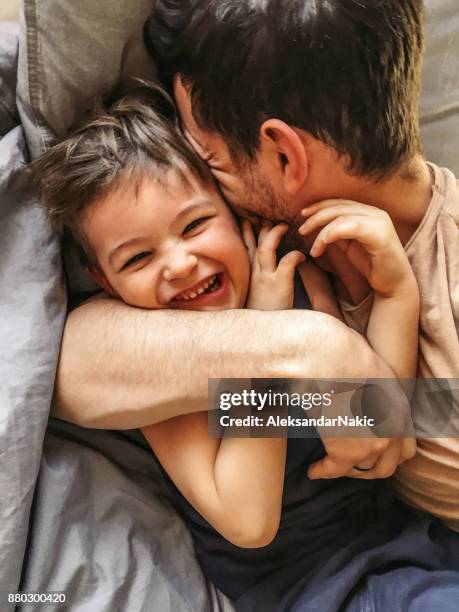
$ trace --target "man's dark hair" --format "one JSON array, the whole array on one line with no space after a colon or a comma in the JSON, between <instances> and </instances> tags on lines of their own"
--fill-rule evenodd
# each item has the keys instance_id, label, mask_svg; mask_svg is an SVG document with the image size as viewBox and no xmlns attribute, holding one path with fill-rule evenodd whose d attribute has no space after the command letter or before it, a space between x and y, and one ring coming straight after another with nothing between
<instances>
[{"instance_id":1,"label":"man's dark hair","mask_svg":"<svg viewBox=\"0 0 459 612\"><path fill-rule=\"evenodd\" d=\"M259 128L267 118L278 118L291 125L305 130L349 159L349 171L381 179L420 150L418 111L421 60L423 48L423 0L157 0L153 14L145 25L144 34L147 47L157 62L161 79L170 89L173 76L179 74L191 90L193 116L201 128L220 133L227 141L235 160L242 154L253 158L259 143Z\"/></svg>"}]
</instances>

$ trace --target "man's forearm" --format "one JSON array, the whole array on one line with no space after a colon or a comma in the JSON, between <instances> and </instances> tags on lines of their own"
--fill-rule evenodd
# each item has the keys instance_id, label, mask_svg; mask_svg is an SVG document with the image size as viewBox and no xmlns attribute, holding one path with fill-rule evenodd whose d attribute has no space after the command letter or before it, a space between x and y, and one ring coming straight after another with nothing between
<instances>
[{"instance_id":1,"label":"man's forearm","mask_svg":"<svg viewBox=\"0 0 459 612\"><path fill-rule=\"evenodd\" d=\"M176 416L207 409L207 378L341 378L391 377L392 373L386 364L371 350L366 340L332 317L313 311L272 311L235 310L219 312L150 311L132 308L116 300L104 299L85 304L70 314L65 327L57 376L53 414L57 417L89 427L124 429L145 426Z\"/></svg>"}]
</instances>

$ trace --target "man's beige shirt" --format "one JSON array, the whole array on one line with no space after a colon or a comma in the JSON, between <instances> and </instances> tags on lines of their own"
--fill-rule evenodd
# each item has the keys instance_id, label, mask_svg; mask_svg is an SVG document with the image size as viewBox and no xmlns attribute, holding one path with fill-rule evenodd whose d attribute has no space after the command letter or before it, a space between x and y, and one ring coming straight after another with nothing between
<instances>
[{"instance_id":1,"label":"man's beige shirt","mask_svg":"<svg viewBox=\"0 0 459 612\"><path fill-rule=\"evenodd\" d=\"M435 176L432 198L423 220L405 248L419 285L421 300L418 377L427 378L459 378L459 185L451 171L430 165ZM455 429L456 437L419 439L417 454L413 459L401 465L393 479L394 488L401 499L418 508L429 512L443 519L448 526L459 532L459 404L455 402L450 426ZM367 325L372 303L370 296L356 307L341 303L346 322L352 327L363 333ZM415 408L414 419L418 429L426 430L425 424L416 422L418 416Z\"/></svg>"}]
</instances>

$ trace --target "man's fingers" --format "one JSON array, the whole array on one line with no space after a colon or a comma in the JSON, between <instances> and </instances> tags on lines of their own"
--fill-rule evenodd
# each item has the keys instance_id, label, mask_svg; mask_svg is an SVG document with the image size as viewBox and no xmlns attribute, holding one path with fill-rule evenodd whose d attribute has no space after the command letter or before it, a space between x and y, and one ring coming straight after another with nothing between
<instances>
[{"instance_id":1,"label":"man's fingers","mask_svg":"<svg viewBox=\"0 0 459 612\"><path fill-rule=\"evenodd\" d=\"M390 442L388 448L378 457L357 463L357 467L372 467L367 471L360 471L355 469L351 470L348 476L353 478L364 479L376 479L387 478L393 475L398 466L405 461L414 457L416 450L416 440L413 438L393 438Z\"/></svg>"},{"instance_id":2,"label":"man's fingers","mask_svg":"<svg viewBox=\"0 0 459 612\"><path fill-rule=\"evenodd\" d=\"M375 454L362 461L358 461L358 463L354 464L353 468L361 468L362 471L373 469L377 462L379 457L379 454Z\"/></svg>"},{"instance_id":3,"label":"man's fingers","mask_svg":"<svg viewBox=\"0 0 459 612\"><path fill-rule=\"evenodd\" d=\"M400 463L413 458L415 456L417 448L417 443L415 438L404 438L403 443Z\"/></svg>"},{"instance_id":4,"label":"man's fingers","mask_svg":"<svg viewBox=\"0 0 459 612\"><path fill-rule=\"evenodd\" d=\"M260 238L261 232L259 236L257 253L259 262L261 267L269 271L274 271L276 268L277 259L276 252L282 238L288 232L288 225L284 224L280 224L265 230L262 238Z\"/></svg>"},{"instance_id":5,"label":"man's fingers","mask_svg":"<svg viewBox=\"0 0 459 612\"><path fill-rule=\"evenodd\" d=\"M304 254L300 251L292 251L283 256L278 265L278 271L283 274L293 277L296 268L300 263L304 262L306 258Z\"/></svg>"},{"instance_id":6,"label":"man's fingers","mask_svg":"<svg viewBox=\"0 0 459 612\"><path fill-rule=\"evenodd\" d=\"M241 225L242 229L242 235L243 241L248 251L249 255L250 261L253 261L255 254L257 246L254 232L251 223L247 220L243 220Z\"/></svg>"},{"instance_id":7,"label":"man's fingers","mask_svg":"<svg viewBox=\"0 0 459 612\"><path fill-rule=\"evenodd\" d=\"M399 464L403 461L402 456L402 442L399 438L395 438L391 442L387 450L381 454L374 466L371 470L361 472L354 469L353 473L349 474L349 477L369 480L387 478L392 476Z\"/></svg>"},{"instance_id":8,"label":"man's fingers","mask_svg":"<svg viewBox=\"0 0 459 612\"><path fill-rule=\"evenodd\" d=\"M323 459L311 465L308 470L308 476L311 480L320 479L329 479L342 477L347 475L352 467L352 466L342 461L336 461L327 454Z\"/></svg>"}]
</instances>

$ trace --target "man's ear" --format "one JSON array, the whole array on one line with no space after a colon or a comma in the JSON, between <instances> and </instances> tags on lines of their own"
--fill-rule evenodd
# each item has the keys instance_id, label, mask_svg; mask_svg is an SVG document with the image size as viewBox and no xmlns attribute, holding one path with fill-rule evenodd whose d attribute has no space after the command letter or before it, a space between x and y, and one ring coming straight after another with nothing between
<instances>
[{"instance_id":1,"label":"man's ear","mask_svg":"<svg viewBox=\"0 0 459 612\"><path fill-rule=\"evenodd\" d=\"M281 174L281 178L285 191L291 195L295 195L302 187L308 176L308 156L303 142L296 130L284 122L278 119L268 119L260 126L260 140L262 152L269 155L271 159L275 162Z\"/></svg>"},{"instance_id":2,"label":"man's ear","mask_svg":"<svg viewBox=\"0 0 459 612\"><path fill-rule=\"evenodd\" d=\"M115 291L103 273L100 272L92 266L87 266L87 270L92 279L107 293L113 296L117 295Z\"/></svg>"}]
</instances>

